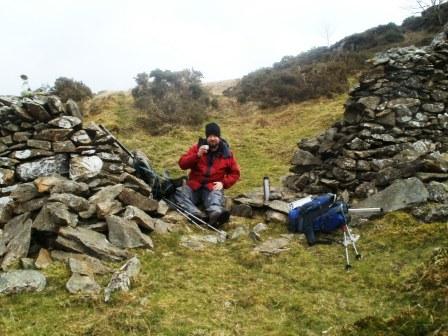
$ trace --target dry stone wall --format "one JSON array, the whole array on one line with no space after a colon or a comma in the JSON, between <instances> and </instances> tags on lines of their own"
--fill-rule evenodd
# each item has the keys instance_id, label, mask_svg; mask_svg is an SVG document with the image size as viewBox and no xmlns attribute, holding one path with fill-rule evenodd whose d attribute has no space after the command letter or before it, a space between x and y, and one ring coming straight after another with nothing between
<instances>
[{"instance_id":1,"label":"dry stone wall","mask_svg":"<svg viewBox=\"0 0 448 336\"><path fill-rule=\"evenodd\" d=\"M361 77L359 85L350 91L350 98L346 101L344 118L318 137L311 139L301 139L292 159L291 175L285 177L285 185L292 190L309 194L348 191L351 196L363 198L376 193L391 184L396 180L415 176L425 183L432 181L444 181L448 179L448 79L448 54L447 29L437 35L430 46L420 48L412 47L393 49L377 55L371 61L371 69Z\"/></svg>"},{"instance_id":2,"label":"dry stone wall","mask_svg":"<svg viewBox=\"0 0 448 336\"><path fill-rule=\"evenodd\" d=\"M142 180L137 177L129 161L129 156L115 144L113 138L94 124L83 126L82 115L73 101L63 104L57 96L20 97L0 96L0 266L4 271L18 264L29 265L29 256L46 259L60 255L60 250L77 255L81 254L112 261L122 260L131 256L128 249L137 247L152 248L153 243L149 235L152 231L167 232L174 226L165 222L161 218L167 211L167 205L151 198L151 188Z\"/></svg>"}]
</instances>

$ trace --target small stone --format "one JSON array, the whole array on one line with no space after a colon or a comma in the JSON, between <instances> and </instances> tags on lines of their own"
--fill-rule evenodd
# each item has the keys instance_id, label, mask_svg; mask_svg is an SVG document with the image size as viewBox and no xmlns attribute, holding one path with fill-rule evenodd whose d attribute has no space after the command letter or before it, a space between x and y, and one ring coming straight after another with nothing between
<instances>
[{"instance_id":1,"label":"small stone","mask_svg":"<svg viewBox=\"0 0 448 336\"><path fill-rule=\"evenodd\" d=\"M252 218L253 214L253 211L251 206L246 204L236 204L232 206L231 211L231 215L233 216L249 218Z\"/></svg>"},{"instance_id":2,"label":"small stone","mask_svg":"<svg viewBox=\"0 0 448 336\"><path fill-rule=\"evenodd\" d=\"M63 141L67 140L69 136L73 131L74 130L68 129L44 129L40 131L34 136L34 139L38 140L42 140L54 142L59 141Z\"/></svg>"},{"instance_id":3,"label":"small stone","mask_svg":"<svg viewBox=\"0 0 448 336\"><path fill-rule=\"evenodd\" d=\"M431 104L423 104L422 106L423 110L424 110L431 113L440 113L444 111L445 107L444 103L435 103Z\"/></svg>"},{"instance_id":4,"label":"small stone","mask_svg":"<svg viewBox=\"0 0 448 336\"><path fill-rule=\"evenodd\" d=\"M85 199L81 197L72 194L66 193L52 193L48 200L49 201L59 202L64 204L72 210L79 212L89 209L89 202Z\"/></svg>"},{"instance_id":5,"label":"small stone","mask_svg":"<svg viewBox=\"0 0 448 336\"><path fill-rule=\"evenodd\" d=\"M271 201L267 204L268 208L272 209L272 210L286 214L290 213L289 212L289 208L288 203L278 200L273 200L275 201Z\"/></svg>"},{"instance_id":6,"label":"small stone","mask_svg":"<svg viewBox=\"0 0 448 336\"><path fill-rule=\"evenodd\" d=\"M255 247L254 251L259 253L271 255L280 253L289 250L288 246L290 242L290 239L285 238L281 237L283 238L270 239Z\"/></svg>"},{"instance_id":7,"label":"small stone","mask_svg":"<svg viewBox=\"0 0 448 336\"><path fill-rule=\"evenodd\" d=\"M6 157L0 157L0 167L5 168L12 169L16 168L14 167L20 162L17 160Z\"/></svg>"},{"instance_id":8,"label":"small stone","mask_svg":"<svg viewBox=\"0 0 448 336\"><path fill-rule=\"evenodd\" d=\"M38 101L26 98L22 101L24 107L27 112L33 119L41 121L47 121L51 119L51 115L47 112L43 106L43 102Z\"/></svg>"},{"instance_id":9,"label":"small stone","mask_svg":"<svg viewBox=\"0 0 448 336\"><path fill-rule=\"evenodd\" d=\"M27 142L27 141L31 136L32 134L29 132L16 132L13 134L13 138L14 142Z\"/></svg>"},{"instance_id":10,"label":"small stone","mask_svg":"<svg viewBox=\"0 0 448 336\"><path fill-rule=\"evenodd\" d=\"M5 246L3 253L4 255L1 265L2 270L8 269L14 263L22 258L27 256L31 240L31 234L32 220L28 218L31 214L27 213L26 214L20 215L13 218L5 224L3 234L1 238L0 246Z\"/></svg>"},{"instance_id":11,"label":"small stone","mask_svg":"<svg viewBox=\"0 0 448 336\"><path fill-rule=\"evenodd\" d=\"M165 216L169 210L169 206L168 205L165 201L161 200L158 203L157 214L161 216Z\"/></svg>"},{"instance_id":12,"label":"small stone","mask_svg":"<svg viewBox=\"0 0 448 336\"><path fill-rule=\"evenodd\" d=\"M50 112L52 115L56 115L62 113L64 113L64 107L59 97L55 96L48 96L47 100L47 104Z\"/></svg>"},{"instance_id":13,"label":"small stone","mask_svg":"<svg viewBox=\"0 0 448 336\"><path fill-rule=\"evenodd\" d=\"M81 293L79 294L98 294L101 292L101 288L91 276L86 275L82 275L78 273L73 273L71 277L68 281L66 285L67 290L73 294Z\"/></svg>"},{"instance_id":14,"label":"small stone","mask_svg":"<svg viewBox=\"0 0 448 336\"><path fill-rule=\"evenodd\" d=\"M126 219L132 220L136 222L141 228L149 230L154 231L155 229L156 220L138 208L133 206L127 206L123 216Z\"/></svg>"},{"instance_id":15,"label":"small stone","mask_svg":"<svg viewBox=\"0 0 448 336\"><path fill-rule=\"evenodd\" d=\"M238 226L238 227L229 233L229 239L231 240L235 240L240 238L244 236L245 237L247 237L249 233L246 227L242 226Z\"/></svg>"},{"instance_id":16,"label":"small stone","mask_svg":"<svg viewBox=\"0 0 448 336\"><path fill-rule=\"evenodd\" d=\"M48 122L48 124L49 124L56 127L66 129L70 129L74 128L82 123L82 122L79 118L71 116L62 116Z\"/></svg>"},{"instance_id":17,"label":"small stone","mask_svg":"<svg viewBox=\"0 0 448 336\"><path fill-rule=\"evenodd\" d=\"M21 258L21 261L22 269L27 270L31 270L35 269L35 263L34 259L30 258Z\"/></svg>"},{"instance_id":18,"label":"small stone","mask_svg":"<svg viewBox=\"0 0 448 336\"><path fill-rule=\"evenodd\" d=\"M97 216L99 219L103 219L108 216L116 214L122 211L123 207L121 203L117 200L112 200L114 201L110 201L100 202L96 204L96 212Z\"/></svg>"},{"instance_id":19,"label":"small stone","mask_svg":"<svg viewBox=\"0 0 448 336\"><path fill-rule=\"evenodd\" d=\"M28 147L40 149L50 151L51 149L51 143L50 141L38 140L31 139L27 140L27 145Z\"/></svg>"},{"instance_id":20,"label":"small stone","mask_svg":"<svg viewBox=\"0 0 448 336\"><path fill-rule=\"evenodd\" d=\"M45 196L45 197L34 198L34 199L21 203L15 202L12 206L13 212L16 214L22 214L28 212L32 212L40 209L47 203L48 199L49 198Z\"/></svg>"},{"instance_id":21,"label":"small stone","mask_svg":"<svg viewBox=\"0 0 448 336\"><path fill-rule=\"evenodd\" d=\"M73 142L69 140L66 141L56 142L53 143L53 151L56 153L75 153L77 149Z\"/></svg>"},{"instance_id":22,"label":"small stone","mask_svg":"<svg viewBox=\"0 0 448 336\"><path fill-rule=\"evenodd\" d=\"M286 214L271 210L267 210L265 216L267 222L271 222L284 224L288 222L288 218Z\"/></svg>"},{"instance_id":23,"label":"small stone","mask_svg":"<svg viewBox=\"0 0 448 336\"><path fill-rule=\"evenodd\" d=\"M14 182L15 173L14 170L0 168L0 186L8 186L13 184Z\"/></svg>"},{"instance_id":24,"label":"small stone","mask_svg":"<svg viewBox=\"0 0 448 336\"><path fill-rule=\"evenodd\" d=\"M105 302L108 302L112 293L119 290L126 292L130 290L131 281L135 280L140 271L141 265L140 261L137 257L133 257L124 264L118 271L113 274L111 279L109 283L104 292L105 296Z\"/></svg>"},{"instance_id":25,"label":"small stone","mask_svg":"<svg viewBox=\"0 0 448 336\"><path fill-rule=\"evenodd\" d=\"M38 256L35 262L35 265L37 269L44 269L48 267L52 262L49 251L46 249L41 248L39 252Z\"/></svg>"},{"instance_id":26,"label":"small stone","mask_svg":"<svg viewBox=\"0 0 448 336\"><path fill-rule=\"evenodd\" d=\"M158 202L143 195L133 190L125 187L118 197L124 204L134 206L144 211L152 212L156 212L158 208Z\"/></svg>"},{"instance_id":27,"label":"small stone","mask_svg":"<svg viewBox=\"0 0 448 336\"><path fill-rule=\"evenodd\" d=\"M144 235L140 230L135 222L116 216L112 215L106 217L106 221L108 225L109 233L108 237L110 242L116 246L121 248L125 248L146 247L153 248L154 246L152 241L149 236Z\"/></svg>"},{"instance_id":28,"label":"small stone","mask_svg":"<svg viewBox=\"0 0 448 336\"><path fill-rule=\"evenodd\" d=\"M15 159L24 160L37 157L47 156L51 156L54 154L53 152L39 149L26 149L24 150L20 150L12 152L11 157Z\"/></svg>"},{"instance_id":29,"label":"small stone","mask_svg":"<svg viewBox=\"0 0 448 336\"><path fill-rule=\"evenodd\" d=\"M305 166L312 166L319 165L323 162L320 159L309 152L299 149L294 153L291 163L292 165Z\"/></svg>"},{"instance_id":30,"label":"small stone","mask_svg":"<svg viewBox=\"0 0 448 336\"><path fill-rule=\"evenodd\" d=\"M98 175L100 173L103 166L103 161L97 156L78 156L76 157L72 157L70 161L69 175L71 180L77 180L83 178L91 178Z\"/></svg>"},{"instance_id":31,"label":"small stone","mask_svg":"<svg viewBox=\"0 0 448 336\"><path fill-rule=\"evenodd\" d=\"M65 109L68 115L75 117L76 117L81 120L83 116L77 104L74 100L70 99L66 102Z\"/></svg>"},{"instance_id":32,"label":"small stone","mask_svg":"<svg viewBox=\"0 0 448 336\"><path fill-rule=\"evenodd\" d=\"M71 140L75 143L81 145L89 145L93 142L92 141L89 136L85 130L81 130L75 133L71 136Z\"/></svg>"},{"instance_id":33,"label":"small stone","mask_svg":"<svg viewBox=\"0 0 448 336\"><path fill-rule=\"evenodd\" d=\"M266 224L262 223L258 223L257 225L253 227L252 231L258 233L268 230L268 226Z\"/></svg>"},{"instance_id":34,"label":"small stone","mask_svg":"<svg viewBox=\"0 0 448 336\"><path fill-rule=\"evenodd\" d=\"M111 268L106 266L98 259L84 254L74 253L67 252L58 250L52 250L51 253L51 257L52 259L68 263L71 269L72 273L89 274L106 274L112 272Z\"/></svg>"}]
</instances>

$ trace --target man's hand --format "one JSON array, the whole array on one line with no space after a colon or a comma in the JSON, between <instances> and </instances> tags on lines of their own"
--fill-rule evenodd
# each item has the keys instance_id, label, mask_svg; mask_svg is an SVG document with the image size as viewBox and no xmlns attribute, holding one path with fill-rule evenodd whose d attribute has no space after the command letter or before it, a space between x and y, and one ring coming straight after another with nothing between
<instances>
[{"instance_id":1,"label":"man's hand","mask_svg":"<svg viewBox=\"0 0 448 336\"><path fill-rule=\"evenodd\" d=\"M213 182L213 190L222 190L223 188L223 183L221 182Z\"/></svg>"},{"instance_id":2,"label":"man's hand","mask_svg":"<svg viewBox=\"0 0 448 336\"><path fill-rule=\"evenodd\" d=\"M208 153L209 145L203 145L201 147L200 145L197 155L200 159L205 153L206 155L207 151Z\"/></svg>"}]
</instances>

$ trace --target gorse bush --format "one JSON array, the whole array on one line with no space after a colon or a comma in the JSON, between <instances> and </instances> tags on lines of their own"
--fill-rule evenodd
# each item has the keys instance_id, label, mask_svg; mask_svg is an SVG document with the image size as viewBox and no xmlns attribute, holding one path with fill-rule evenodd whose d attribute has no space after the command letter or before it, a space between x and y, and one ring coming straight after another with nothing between
<instances>
[{"instance_id":1,"label":"gorse bush","mask_svg":"<svg viewBox=\"0 0 448 336\"><path fill-rule=\"evenodd\" d=\"M90 98L92 98L93 94L90 88L81 81L76 81L72 79L64 77L60 77L56 79L53 87L50 89L51 93L58 95L65 103L68 99L72 99L78 103L82 103Z\"/></svg>"},{"instance_id":2,"label":"gorse bush","mask_svg":"<svg viewBox=\"0 0 448 336\"><path fill-rule=\"evenodd\" d=\"M190 70L174 71L157 69L150 72L150 74L144 73L138 73L135 79L137 86L132 89L132 95L135 101L136 107L147 112L149 119L148 125L151 127L151 131L155 132L160 129L163 124L174 124L197 125L203 122L206 116L206 110L211 103L208 92L202 87L201 83L202 73L195 70Z\"/></svg>"}]
</instances>

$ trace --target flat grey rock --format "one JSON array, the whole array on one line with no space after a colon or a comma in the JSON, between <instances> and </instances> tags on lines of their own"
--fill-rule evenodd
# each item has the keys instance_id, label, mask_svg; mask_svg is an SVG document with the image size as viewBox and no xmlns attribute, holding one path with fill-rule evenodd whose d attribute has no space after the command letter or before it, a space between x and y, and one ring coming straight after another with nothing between
<instances>
[{"instance_id":1,"label":"flat grey rock","mask_svg":"<svg viewBox=\"0 0 448 336\"><path fill-rule=\"evenodd\" d=\"M229 238L230 240L234 240L239 239L243 237L247 237L249 234L249 230L244 226L239 226L230 232L229 233Z\"/></svg>"},{"instance_id":2,"label":"flat grey rock","mask_svg":"<svg viewBox=\"0 0 448 336\"><path fill-rule=\"evenodd\" d=\"M288 246L290 243L290 239L282 237L281 238L271 239L266 241L255 247L254 251L259 253L271 255L280 253L289 250Z\"/></svg>"},{"instance_id":3,"label":"flat grey rock","mask_svg":"<svg viewBox=\"0 0 448 336\"><path fill-rule=\"evenodd\" d=\"M259 223L253 227L251 231L258 233L260 233L264 231L268 230L268 226L266 224L262 223Z\"/></svg>"},{"instance_id":4,"label":"flat grey rock","mask_svg":"<svg viewBox=\"0 0 448 336\"><path fill-rule=\"evenodd\" d=\"M272 210L268 210L265 214L265 218L267 222L279 223L284 224L288 222L288 216L284 213Z\"/></svg>"},{"instance_id":5,"label":"flat grey rock","mask_svg":"<svg viewBox=\"0 0 448 336\"><path fill-rule=\"evenodd\" d=\"M34 291L39 292L45 289L46 284L46 280L45 276L41 273L35 270L18 270L4 273L0 273L0 293L5 294L14 294L24 292L32 292Z\"/></svg>"},{"instance_id":6,"label":"flat grey rock","mask_svg":"<svg viewBox=\"0 0 448 336\"><path fill-rule=\"evenodd\" d=\"M157 212L158 206L158 201L155 200L141 194L133 190L125 187L118 197L123 204L134 206L144 211L153 212Z\"/></svg>"},{"instance_id":7,"label":"flat grey rock","mask_svg":"<svg viewBox=\"0 0 448 336\"><path fill-rule=\"evenodd\" d=\"M72 273L89 274L107 274L112 272L112 269L110 267L106 266L98 259L94 257L84 254L67 252L59 250L52 250L51 253L51 257L52 259L68 263Z\"/></svg>"},{"instance_id":8,"label":"flat grey rock","mask_svg":"<svg viewBox=\"0 0 448 336\"><path fill-rule=\"evenodd\" d=\"M116 185L108 186L103 188L88 199L89 203L94 204L101 203L99 202L111 201L115 199L123 190L124 186L121 184L114 184Z\"/></svg>"},{"instance_id":9,"label":"flat grey rock","mask_svg":"<svg viewBox=\"0 0 448 336\"><path fill-rule=\"evenodd\" d=\"M73 273L72 275L66 284L66 288L70 293L75 294L98 294L101 292L101 288L94 279L93 276L85 275L77 273Z\"/></svg>"},{"instance_id":10,"label":"flat grey rock","mask_svg":"<svg viewBox=\"0 0 448 336\"><path fill-rule=\"evenodd\" d=\"M89 207L89 203L86 199L72 194L66 193L52 193L48 200L49 201L59 202L62 203L68 207L72 210L76 212L86 211Z\"/></svg>"},{"instance_id":11,"label":"flat grey rock","mask_svg":"<svg viewBox=\"0 0 448 336\"><path fill-rule=\"evenodd\" d=\"M206 235L192 234L194 235L184 236L182 237L180 243L181 246L194 250L202 250L208 246L206 245L215 245L221 242L220 238L216 235L210 234L211 235Z\"/></svg>"},{"instance_id":12,"label":"flat grey rock","mask_svg":"<svg viewBox=\"0 0 448 336\"><path fill-rule=\"evenodd\" d=\"M355 208L364 208L381 207L386 212L403 209L415 204L426 202L429 196L428 191L423 183L416 177L412 177L404 180L397 180L391 185L385 189L356 204Z\"/></svg>"},{"instance_id":13,"label":"flat grey rock","mask_svg":"<svg viewBox=\"0 0 448 336\"><path fill-rule=\"evenodd\" d=\"M64 175L68 173L68 157L64 154L58 154L58 155L47 157L33 161L20 164L17 166L16 173L19 179L23 181L30 181L35 179L41 176L48 176L54 174Z\"/></svg>"},{"instance_id":14,"label":"flat grey rock","mask_svg":"<svg viewBox=\"0 0 448 336\"><path fill-rule=\"evenodd\" d=\"M286 214L290 213L289 212L289 210L288 203L283 201L277 200L273 200L275 201L268 201L270 202L266 205L272 210Z\"/></svg>"},{"instance_id":15,"label":"flat grey rock","mask_svg":"<svg viewBox=\"0 0 448 336\"><path fill-rule=\"evenodd\" d=\"M35 185L31 182L27 183L18 184L16 188L10 193L10 197L15 201L20 202L22 203L41 196Z\"/></svg>"},{"instance_id":16,"label":"flat grey rock","mask_svg":"<svg viewBox=\"0 0 448 336\"><path fill-rule=\"evenodd\" d=\"M127 219L133 220L141 227L145 229L153 231L155 230L156 220L146 213L140 209L134 206L128 205L130 206L127 206L125 211L123 217Z\"/></svg>"},{"instance_id":17,"label":"flat grey rock","mask_svg":"<svg viewBox=\"0 0 448 336\"><path fill-rule=\"evenodd\" d=\"M117 216L112 215L106 217L106 221L108 225L109 232L108 237L110 242L116 246L122 248L127 248L146 247L153 248L154 246L152 241L150 237L146 235L141 232L138 226L134 221L122 218Z\"/></svg>"},{"instance_id":18,"label":"flat grey rock","mask_svg":"<svg viewBox=\"0 0 448 336\"><path fill-rule=\"evenodd\" d=\"M1 239L0 246L2 245L5 247L3 253L4 256L0 267L4 270L8 269L11 265L18 261L22 258L27 256L31 239L31 232L32 222L29 212L15 217L6 223Z\"/></svg>"},{"instance_id":19,"label":"flat grey rock","mask_svg":"<svg viewBox=\"0 0 448 336\"><path fill-rule=\"evenodd\" d=\"M53 119L47 123L48 124L59 128L66 129L70 129L74 128L82 123L82 122L79 118L71 116L65 116L67 115Z\"/></svg>"},{"instance_id":20,"label":"flat grey rock","mask_svg":"<svg viewBox=\"0 0 448 336\"><path fill-rule=\"evenodd\" d=\"M79 227L74 228L70 227L62 227L59 231L59 235L56 242L63 246L76 252L83 253L96 257L103 260L118 261L129 257L129 253L125 250L119 248L112 244L107 240L106 236L97 232Z\"/></svg>"}]
</instances>

